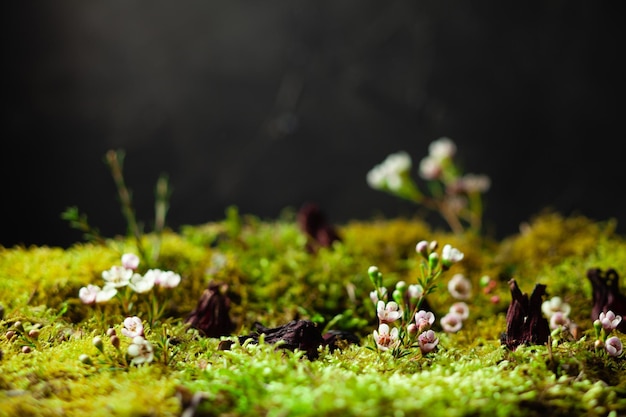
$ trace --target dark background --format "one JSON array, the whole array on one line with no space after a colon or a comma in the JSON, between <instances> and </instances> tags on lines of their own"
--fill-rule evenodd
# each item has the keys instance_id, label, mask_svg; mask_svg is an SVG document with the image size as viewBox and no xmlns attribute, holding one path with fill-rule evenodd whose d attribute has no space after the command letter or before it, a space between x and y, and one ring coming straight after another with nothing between
<instances>
[{"instance_id":1,"label":"dark background","mask_svg":"<svg viewBox=\"0 0 626 417\"><path fill-rule=\"evenodd\" d=\"M173 188L168 224L173 228L223 219L226 206L237 205L241 212L275 219L285 207L298 207L306 201L317 201L333 222L413 214L415 207L366 186L365 173L390 153L404 149L413 156L415 169L431 141L446 135L457 143L464 170L491 176L485 221L491 234L502 237L517 232L519 224L548 206L564 214L579 213L598 220L618 219L618 232L626 231L626 197L624 191L624 21L619 2L546 1L517 4L435 1L316 1L139 2L115 1L16 2L3 5L3 131L1 173L3 182L0 245L71 245L82 237L59 217L65 207L77 205L107 237L126 231L114 185L103 158L108 149L126 150L125 176L134 196L139 218L149 223L153 217L153 187L160 173L168 172Z\"/></svg>"}]
</instances>

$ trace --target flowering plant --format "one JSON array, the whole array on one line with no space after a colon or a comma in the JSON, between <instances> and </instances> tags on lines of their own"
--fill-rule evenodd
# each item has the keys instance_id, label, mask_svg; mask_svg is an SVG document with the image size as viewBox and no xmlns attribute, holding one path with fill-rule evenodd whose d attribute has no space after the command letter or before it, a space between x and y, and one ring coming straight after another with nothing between
<instances>
[{"instance_id":1,"label":"flowering plant","mask_svg":"<svg viewBox=\"0 0 626 417\"><path fill-rule=\"evenodd\" d=\"M373 331L373 338L377 349L381 351L391 351L394 357L407 356L413 348L419 348L422 355L427 354L435 349L439 341L438 337L431 327L435 321L434 313L422 308L423 301L425 296L435 291L438 278L454 264L462 260L464 256L459 250L449 245L444 246L440 255L437 251L438 245L436 241L420 241L416 246L416 251L422 258L419 275L416 284L407 285L405 281L398 281L392 293L392 301L388 300L388 291L383 285L383 279L382 274L376 266L371 266L367 271L375 290L370 293L370 298L375 304L379 324L377 329ZM446 331L457 331L469 312L465 303L456 303L446 317L460 321L457 329L451 330L447 329L445 322L442 318L442 325Z\"/></svg>"},{"instance_id":2,"label":"flowering plant","mask_svg":"<svg viewBox=\"0 0 626 417\"><path fill-rule=\"evenodd\" d=\"M125 314L131 314L134 310L137 301L143 301L147 306L148 321L152 325L162 317L167 306L166 295L162 291L178 286L181 280L181 276L173 271L165 271L158 269L149 269L143 275L136 272L140 262L139 257L131 253L125 253L121 259L121 265L114 265L108 270L102 272L102 277L105 283L102 287L91 284L81 288L78 295L83 304L105 304L116 296L121 302L122 309ZM149 294L149 298L139 297L144 294Z\"/></svg>"},{"instance_id":3,"label":"flowering plant","mask_svg":"<svg viewBox=\"0 0 626 417\"><path fill-rule=\"evenodd\" d=\"M613 311L609 310L608 311L599 313L599 318L594 321L593 324L596 334L596 340L595 344L596 348L603 348L609 356L617 357L621 355L623 351L623 345L620 338L612 334L615 332L622 320L622 316L616 315Z\"/></svg>"},{"instance_id":4,"label":"flowering plant","mask_svg":"<svg viewBox=\"0 0 626 417\"><path fill-rule=\"evenodd\" d=\"M465 228L478 232L481 227L483 209L482 196L490 187L490 178L484 175L463 174L459 166L453 161L457 149L455 143L451 139L444 137L432 142L429 147L429 155L421 160L419 168L419 175L425 182L430 195L424 193L410 175L412 167L412 160L408 153L403 151L391 154L382 162L370 170L367 175L367 181L371 188L387 192L398 197L409 200L439 213L448 224L452 231L459 234L463 232Z\"/></svg>"}]
</instances>

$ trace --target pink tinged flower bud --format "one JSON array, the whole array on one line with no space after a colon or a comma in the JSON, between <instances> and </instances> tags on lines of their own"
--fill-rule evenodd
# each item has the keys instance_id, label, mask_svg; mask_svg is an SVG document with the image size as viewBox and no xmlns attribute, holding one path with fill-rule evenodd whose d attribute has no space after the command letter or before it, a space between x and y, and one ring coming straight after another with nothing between
<instances>
[{"instance_id":1,"label":"pink tinged flower bud","mask_svg":"<svg viewBox=\"0 0 626 417\"><path fill-rule=\"evenodd\" d=\"M416 246L416 252L421 255L425 258L427 259L428 257L428 249L429 243L425 240L421 240L423 241L418 242Z\"/></svg>"},{"instance_id":2,"label":"pink tinged flower bud","mask_svg":"<svg viewBox=\"0 0 626 417\"><path fill-rule=\"evenodd\" d=\"M28 332L28 336L33 339L37 339L39 337L40 333L38 329L32 329Z\"/></svg>"},{"instance_id":3,"label":"pink tinged flower bud","mask_svg":"<svg viewBox=\"0 0 626 417\"><path fill-rule=\"evenodd\" d=\"M490 302L493 304L498 304L500 301L500 297L498 295L494 295L490 298Z\"/></svg>"},{"instance_id":4,"label":"pink tinged flower bud","mask_svg":"<svg viewBox=\"0 0 626 417\"><path fill-rule=\"evenodd\" d=\"M106 334L110 337L116 335L116 330L113 328L108 328Z\"/></svg>"},{"instance_id":5,"label":"pink tinged flower bud","mask_svg":"<svg viewBox=\"0 0 626 417\"><path fill-rule=\"evenodd\" d=\"M7 341L11 341L16 335L16 332L11 330L10 330L6 332L5 336L7 340Z\"/></svg>"},{"instance_id":6,"label":"pink tinged flower bud","mask_svg":"<svg viewBox=\"0 0 626 417\"><path fill-rule=\"evenodd\" d=\"M423 295L424 291L422 286L418 284L413 284L408 286L408 294L410 299L412 303L416 303Z\"/></svg>"},{"instance_id":7,"label":"pink tinged flower bud","mask_svg":"<svg viewBox=\"0 0 626 417\"><path fill-rule=\"evenodd\" d=\"M408 332L409 336L414 337L420 331L415 323L410 323L407 327L407 334Z\"/></svg>"},{"instance_id":8,"label":"pink tinged flower bud","mask_svg":"<svg viewBox=\"0 0 626 417\"><path fill-rule=\"evenodd\" d=\"M132 253L127 253L122 255L121 261L124 268L133 270L137 269L138 265L139 265L140 261L138 256Z\"/></svg>"},{"instance_id":9,"label":"pink tinged flower bud","mask_svg":"<svg viewBox=\"0 0 626 417\"><path fill-rule=\"evenodd\" d=\"M597 339L594 343L594 348L597 349L602 348L604 345L602 341L603 340Z\"/></svg>"},{"instance_id":10,"label":"pink tinged flower bud","mask_svg":"<svg viewBox=\"0 0 626 417\"><path fill-rule=\"evenodd\" d=\"M435 332L432 330L428 330L418 335L418 343L422 354L426 354L434 350L437 345L439 340L436 336Z\"/></svg>"},{"instance_id":11,"label":"pink tinged flower bud","mask_svg":"<svg viewBox=\"0 0 626 417\"><path fill-rule=\"evenodd\" d=\"M623 351L623 346L621 341L618 337L614 336L609 338L608 338L605 344L605 348L607 352L610 356L617 357L621 355Z\"/></svg>"},{"instance_id":12,"label":"pink tinged flower bud","mask_svg":"<svg viewBox=\"0 0 626 417\"><path fill-rule=\"evenodd\" d=\"M21 348L22 353L27 354L31 352L32 350L30 346L22 346L22 350Z\"/></svg>"}]
</instances>

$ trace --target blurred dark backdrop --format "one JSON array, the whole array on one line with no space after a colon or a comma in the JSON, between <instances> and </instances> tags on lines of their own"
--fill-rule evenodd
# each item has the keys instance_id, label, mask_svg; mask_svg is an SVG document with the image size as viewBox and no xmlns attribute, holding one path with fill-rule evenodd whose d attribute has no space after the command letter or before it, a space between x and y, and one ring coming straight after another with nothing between
<instances>
[{"instance_id":1,"label":"blurred dark backdrop","mask_svg":"<svg viewBox=\"0 0 626 417\"><path fill-rule=\"evenodd\" d=\"M306 201L317 201L333 222L412 214L416 208L366 186L365 173L389 153L406 149L417 165L432 140L447 135L459 145L459 157L466 171L489 174L493 184L487 196L486 224L497 237L515 233L521 223L548 206L566 215L575 212L599 220L618 219L618 232L626 230L624 115L624 26L620 2L545 1L511 5L500 2L400 1L266 1L190 2L109 0L105 1L15 2L3 6L3 59L2 220L0 224L0 245L68 245L82 238L59 217L65 207L77 205L107 237L126 231L113 182L102 157L110 149L126 150L126 180L133 192L139 219L152 220L153 188L160 173L169 173L173 189L168 225L172 228L222 219L226 206L237 205L241 212L275 219L285 207L297 208Z\"/></svg>"}]
</instances>

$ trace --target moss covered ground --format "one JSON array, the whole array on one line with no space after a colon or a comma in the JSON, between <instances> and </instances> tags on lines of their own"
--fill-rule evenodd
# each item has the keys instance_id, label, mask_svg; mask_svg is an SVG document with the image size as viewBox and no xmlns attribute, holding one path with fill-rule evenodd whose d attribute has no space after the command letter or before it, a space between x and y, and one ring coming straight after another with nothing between
<instances>
[{"instance_id":1,"label":"moss covered ground","mask_svg":"<svg viewBox=\"0 0 626 417\"><path fill-rule=\"evenodd\" d=\"M130 313L148 321L150 304L144 294L135 295L126 311L115 299L105 304L85 305L78 297L80 288L102 281L102 272L119 263L122 253L136 252L135 241L121 236L101 243L79 243L67 249L48 247L0 248L0 416L410 416L414 415L489 416L622 416L626 415L626 354L614 357L593 346L596 338L591 319L592 289L585 272L590 268L614 268L622 275L626 274L626 239L614 232L614 224L548 213L529 221L518 234L502 240L440 232L415 219L381 219L336 225L342 240L314 251L307 250L307 238L289 213L275 221L235 215L223 221L166 232L162 237L158 260L142 260L142 266L174 271L183 277L179 285L157 295L165 314L145 327L146 338L154 345L154 361L140 365L130 364L126 350L130 342L122 337L119 350L110 342L106 331L113 327L120 334L123 319ZM435 323L439 341L436 351L423 355L418 350L400 358L373 348L372 331L377 328L376 312L369 295L372 288L367 269L376 264L390 289L399 281L414 283L420 266L414 245L422 240L451 244L463 252L465 257L441 278L438 289L426 298L438 320L453 301L445 285L452 275L462 273L473 283L469 317L457 333L446 333ZM575 337L559 338L542 345L521 346L512 352L499 341L506 328L506 314L511 298L507 282L514 277L524 293L530 293L536 283L546 284L548 297L558 296L572 306L570 317L580 330ZM248 334L256 321L273 328L295 319L313 320L321 330L346 330L361 338L358 344L343 344L336 350L320 347L318 359L309 360L302 351L281 349L263 341L241 343L235 336ZM231 318L236 327L231 336L221 337L235 342L224 351L219 338L207 338L184 323L209 282L227 283ZM487 294L480 285L485 275L497 283ZM102 352L93 343L94 336L103 338ZM149 249L155 239L147 234L144 244ZM626 344L625 335L615 333Z\"/></svg>"}]
</instances>

